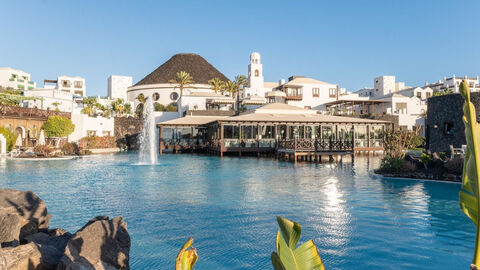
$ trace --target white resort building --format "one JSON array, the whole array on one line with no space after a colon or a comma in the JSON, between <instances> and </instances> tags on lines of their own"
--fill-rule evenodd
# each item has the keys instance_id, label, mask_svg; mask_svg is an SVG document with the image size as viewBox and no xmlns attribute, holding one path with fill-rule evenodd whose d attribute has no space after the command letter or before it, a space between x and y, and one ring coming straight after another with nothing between
<instances>
[{"instance_id":1,"label":"white resort building","mask_svg":"<svg viewBox=\"0 0 480 270\"><path fill-rule=\"evenodd\" d=\"M80 97L86 97L86 88L85 79L81 77L77 76L73 77L63 75L54 80L44 80L44 89L56 89L66 93L69 93L75 96Z\"/></svg>"},{"instance_id":2,"label":"white resort building","mask_svg":"<svg viewBox=\"0 0 480 270\"><path fill-rule=\"evenodd\" d=\"M23 90L30 90L36 88L36 83L33 81L31 81L31 75L28 73L21 70L10 68L12 67L0 67L0 88L7 88Z\"/></svg>"},{"instance_id":3,"label":"white resort building","mask_svg":"<svg viewBox=\"0 0 480 270\"><path fill-rule=\"evenodd\" d=\"M111 99L116 99L120 98L124 100L124 101L127 100L127 89L132 86L132 77L130 76L126 76L112 75L108 77L108 97Z\"/></svg>"},{"instance_id":4,"label":"white resort building","mask_svg":"<svg viewBox=\"0 0 480 270\"><path fill-rule=\"evenodd\" d=\"M455 93L459 93L459 89L460 85L463 80L466 80L469 85L470 91L473 92L480 92L479 75L474 78L470 78L466 76L462 77L456 77L454 74L453 76L449 78L445 77L441 80L440 80L435 83L430 83L426 82L424 87L428 87L432 88L435 92L439 91L443 91L447 89L451 90Z\"/></svg>"},{"instance_id":5,"label":"white resort building","mask_svg":"<svg viewBox=\"0 0 480 270\"><path fill-rule=\"evenodd\" d=\"M214 108L222 110L230 110L234 102L233 98L225 96L219 93L215 93L208 81L214 78L217 78L223 81L228 81L229 79L203 58L200 55L187 53L173 55L170 59L127 90L127 100L135 103L135 109L139 109L143 106L138 98L141 94L145 97L152 98L154 103L165 106L172 105L177 106L181 117L187 110L205 110ZM180 95L180 90L177 84L170 82L176 78L176 74L181 71L185 71L192 76L194 83L183 90L183 95Z\"/></svg>"},{"instance_id":6,"label":"white resort building","mask_svg":"<svg viewBox=\"0 0 480 270\"><path fill-rule=\"evenodd\" d=\"M413 87L405 86L405 83L395 81L395 76L382 76L374 78L374 88L365 88L353 93L350 93L326 104L325 112L334 115L356 115L362 117L369 117L377 119L388 120L393 121L397 128L408 130L414 130L421 127L420 134L424 134L425 121L424 117L427 109L427 99L433 95L433 90L429 87Z\"/></svg>"}]
</instances>

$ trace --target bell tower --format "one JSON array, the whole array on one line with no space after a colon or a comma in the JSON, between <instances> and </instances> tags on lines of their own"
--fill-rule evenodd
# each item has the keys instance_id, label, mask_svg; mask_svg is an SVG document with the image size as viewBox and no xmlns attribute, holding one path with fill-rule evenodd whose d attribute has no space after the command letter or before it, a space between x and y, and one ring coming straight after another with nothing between
<instances>
[{"instance_id":1,"label":"bell tower","mask_svg":"<svg viewBox=\"0 0 480 270\"><path fill-rule=\"evenodd\" d=\"M248 75L248 81L249 85L248 87L252 90L253 94L262 95L264 86L263 68L261 62L261 58L259 53L255 52L253 52L250 56L250 61Z\"/></svg>"}]
</instances>

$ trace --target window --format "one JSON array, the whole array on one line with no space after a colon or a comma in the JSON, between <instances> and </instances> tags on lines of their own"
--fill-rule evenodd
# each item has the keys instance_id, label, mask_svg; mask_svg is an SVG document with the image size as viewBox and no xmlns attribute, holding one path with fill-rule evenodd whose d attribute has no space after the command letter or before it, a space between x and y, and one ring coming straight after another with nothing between
<instances>
[{"instance_id":1,"label":"window","mask_svg":"<svg viewBox=\"0 0 480 270\"><path fill-rule=\"evenodd\" d=\"M395 113L400 114L407 114L407 103L395 103Z\"/></svg>"},{"instance_id":2,"label":"window","mask_svg":"<svg viewBox=\"0 0 480 270\"><path fill-rule=\"evenodd\" d=\"M329 91L329 97L336 97L336 89L334 88L330 88Z\"/></svg>"},{"instance_id":3,"label":"window","mask_svg":"<svg viewBox=\"0 0 480 270\"><path fill-rule=\"evenodd\" d=\"M421 92L417 92L417 97L421 99Z\"/></svg>"},{"instance_id":4,"label":"window","mask_svg":"<svg viewBox=\"0 0 480 270\"><path fill-rule=\"evenodd\" d=\"M259 75L259 70L255 70L255 76L258 77Z\"/></svg>"},{"instance_id":5,"label":"window","mask_svg":"<svg viewBox=\"0 0 480 270\"><path fill-rule=\"evenodd\" d=\"M63 80L62 82L62 86L65 87L70 87L71 85L70 81L66 80Z\"/></svg>"},{"instance_id":6,"label":"window","mask_svg":"<svg viewBox=\"0 0 480 270\"><path fill-rule=\"evenodd\" d=\"M75 81L74 83L74 87L77 88L82 88L83 86L83 82L81 81Z\"/></svg>"},{"instance_id":7,"label":"window","mask_svg":"<svg viewBox=\"0 0 480 270\"><path fill-rule=\"evenodd\" d=\"M102 135L105 136L110 136L110 131L102 131Z\"/></svg>"},{"instance_id":8,"label":"window","mask_svg":"<svg viewBox=\"0 0 480 270\"><path fill-rule=\"evenodd\" d=\"M431 94L432 93L427 92L426 94L426 98L430 98Z\"/></svg>"},{"instance_id":9,"label":"window","mask_svg":"<svg viewBox=\"0 0 480 270\"><path fill-rule=\"evenodd\" d=\"M170 99L174 101L176 101L177 100L179 96L177 92L172 92L170 95Z\"/></svg>"},{"instance_id":10,"label":"window","mask_svg":"<svg viewBox=\"0 0 480 270\"><path fill-rule=\"evenodd\" d=\"M96 136L96 131L94 130L87 130L87 136L89 137Z\"/></svg>"},{"instance_id":11,"label":"window","mask_svg":"<svg viewBox=\"0 0 480 270\"><path fill-rule=\"evenodd\" d=\"M152 96L152 97L154 101L158 101L160 97L159 93L154 93Z\"/></svg>"},{"instance_id":12,"label":"window","mask_svg":"<svg viewBox=\"0 0 480 270\"><path fill-rule=\"evenodd\" d=\"M319 97L319 90L321 89L317 88L312 88L312 93L313 97Z\"/></svg>"},{"instance_id":13,"label":"window","mask_svg":"<svg viewBox=\"0 0 480 270\"><path fill-rule=\"evenodd\" d=\"M445 122L444 125L444 134L447 135L453 135L455 131L455 130L453 122Z\"/></svg>"},{"instance_id":14,"label":"window","mask_svg":"<svg viewBox=\"0 0 480 270\"><path fill-rule=\"evenodd\" d=\"M227 139L238 139L239 135L238 125L224 125L224 138Z\"/></svg>"}]
</instances>

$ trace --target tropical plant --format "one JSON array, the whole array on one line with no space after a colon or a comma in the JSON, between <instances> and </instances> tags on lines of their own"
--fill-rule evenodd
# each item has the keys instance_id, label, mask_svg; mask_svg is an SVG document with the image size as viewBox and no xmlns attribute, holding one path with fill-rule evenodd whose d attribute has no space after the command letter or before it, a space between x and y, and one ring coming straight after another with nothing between
<instances>
[{"instance_id":1,"label":"tropical plant","mask_svg":"<svg viewBox=\"0 0 480 270\"><path fill-rule=\"evenodd\" d=\"M434 91L433 96L440 96L452 94L455 92L453 90L447 87L446 89L442 90Z\"/></svg>"},{"instance_id":2,"label":"tropical plant","mask_svg":"<svg viewBox=\"0 0 480 270\"><path fill-rule=\"evenodd\" d=\"M148 99L148 95L147 97L142 93L140 94L135 98L142 104L145 104L147 99Z\"/></svg>"},{"instance_id":3,"label":"tropical plant","mask_svg":"<svg viewBox=\"0 0 480 270\"><path fill-rule=\"evenodd\" d=\"M122 116L123 113L125 108L124 100L121 98L119 98L110 103L113 111L114 111L116 116Z\"/></svg>"},{"instance_id":4,"label":"tropical plant","mask_svg":"<svg viewBox=\"0 0 480 270\"><path fill-rule=\"evenodd\" d=\"M465 100L463 107L464 114L463 119L465 127L465 134L467 145L463 166L463 171L462 188L459 194L460 206L463 211L473 222L477 228L474 253L473 258L473 264L480 267L480 230L479 217L480 199L479 201L480 187L479 179L480 173L480 126L477 120L475 107L470 100L470 92L467 81L463 80L460 86L460 92Z\"/></svg>"},{"instance_id":5,"label":"tropical plant","mask_svg":"<svg viewBox=\"0 0 480 270\"><path fill-rule=\"evenodd\" d=\"M405 160L401 158L394 158L388 155L382 158L379 170L381 172L385 172L390 173L394 172L397 173L401 172L404 167L405 163Z\"/></svg>"},{"instance_id":6,"label":"tropical plant","mask_svg":"<svg viewBox=\"0 0 480 270\"><path fill-rule=\"evenodd\" d=\"M128 115L132 114L132 108L130 103L125 103L124 108L124 113Z\"/></svg>"},{"instance_id":7,"label":"tropical plant","mask_svg":"<svg viewBox=\"0 0 480 270\"><path fill-rule=\"evenodd\" d=\"M248 81L246 76L242 75L237 75L235 78L234 82L235 84L235 91L236 93L235 98L236 102L235 102L237 110L238 112L239 108L239 94L240 90L244 88L247 85Z\"/></svg>"},{"instance_id":8,"label":"tropical plant","mask_svg":"<svg viewBox=\"0 0 480 270\"><path fill-rule=\"evenodd\" d=\"M276 242L276 252L272 252L271 257L272 265L275 270L298 270L302 269L309 270L325 270L324 266L313 240L310 240L304 243L297 248L296 247L301 235L301 226L297 223L282 217L277 217L277 221L280 229L277 233Z\"/></svg>"},{"instance_id":9,"label":"tropical plant","mask_svg":"<svg viewBox=\"0 0 480 270\"><path fill-rule=\"evenodd\" d=\"M6 141L6 151L9 152L12 150L17 138L17 134L5 127L0 127L0 134L1 134L5 137Z\"/></svg>"},{"instance_id":10,"label":"tropical plant","mask_svg":"<svg viewBox=\"0 0 480 270\"><path fill-rule=\"evenodd\" d=\"M54 106L56 111L59 111L59 107L57 106L61 105L61 102L55 101L57 102L53 102L52 105L53 106Z\"/></svg>"},{"instance_id":11,"label":"tropical plant","mask_svg":"<svg viewBox=\"0 0 480 270\"><path fill-rule=\"evenodd\" d=\"M426 170L432 161L432 159L430 155L423 153L422 154L420 158L421 161L425 168Z\"/></svg>"},{"instance_id":12,"label":"tropical plant","mask_svg":"<svg viewBox=\"0 0 480 270\"><path fill-rule=\"evenodd\" d=\"M178 85L175 87L178 87L180 90L180 99L183 95L183 92L184 88L189 87L194 83L193 77L188 73L184 71L179 71L181 72L176 73L176 77L168 82Z\"/></svg>"},{"instance_id":13,"label":"tropical plant","mask_svg":"<svg viewBox=\"0 0 480 270\"><path fill-rule=\"evenodd\" d=\"M198 259L198 255L195 248L187 249L190 248L193 243L193 238L189 238L182 247L177 256L176 261L175 270L192 270L194 265Z\"/></svg>"},{"instance_id":14,"label":"tropical plant","mask_svg":"<svg viewBox=\"0 0 480 270\"><path fill-rule=\"evenodd\" d=\"M164 109L166 109L164 105L157 103L155 103L154 106L154 111L158 111L161 112L166 110Z\"/></svg>"},{"instance_id":15,"label":"tropical plant","mask_svg":"<svg viewBox=\"0 0 480 270\"><path fill-rule=\"evenodd\" d=\"M418 139L418 135L414 132L406 130L393 130L389 129L384 133L383 140L383 144L387 154L393 158L404 158L407 150L417 146L420 141Z\"/></svg>"},{"instance_id":16,"label":"tropical plant","mask_svg":"<svg viewBox=\"0 0 480 270\"><path fill-rule=\"evenodd\" d=\"M236 90L236 86L234 82L230 81L228 81L224 84L224 88L226 92L230 93L230 96L234 97L232 96L234 95Z\"/></svg>"},{"instance_id":17,"label":"tropical plant","mask_svg":"<svg viewBox=\"0 0 480 270\"><path fill-rule=\"evenodd\" d=\"M97 109L95 109L98 103L97 100L97 98L93 97L87 97L82 100L82 105L83 103L84 107L81 111L81 113L86 114L90 116L92 116L95 114L96 110Z\"/></svg>"},{"instance_id":18,"label":"tropical plant","mask_svg":"<svg viewBox=\"0 0 480 270\"><path fill-rule=\"evenodd\" d=\"M173 102L169 104L165 107L165 111L168 112L176 112L178 110L178 106L177 103Z\"/></svg>"},{"instance_id":19,"label":"tropical plant","mask_svg":"<svg viewBox=\"0 0 480 270\"><path fill-rule=\"evenodd\" d=\"M66 137L71 134L74 130L75 126L69 118L67 118L59 116L49 116L47 121L43 124L42 128L44 131L46 136L50 138L55 137Z\"/></svg>"},{"instance_id":20,"label":"tropical plant","mask_svg":"<svg viewBox=\"0 0 480 270\"><path fill-rule=\"evenodd\" d=\"M223 95L223 91L222 89L225 83L223 81L216 77L208 81L208 82L212 87L216 94L219 90L222 92Z\"/></svg>"}]
</instances>

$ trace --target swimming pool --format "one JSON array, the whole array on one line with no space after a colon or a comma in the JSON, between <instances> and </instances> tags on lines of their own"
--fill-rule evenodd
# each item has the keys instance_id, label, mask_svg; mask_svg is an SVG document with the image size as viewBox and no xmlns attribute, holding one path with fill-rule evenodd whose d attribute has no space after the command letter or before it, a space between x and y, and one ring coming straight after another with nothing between
<instances>
[{"instance_id":1,"label":"swimming pool","mask_svg":"<svg viewBox=\"0 0 480 270\"><path fill-rule=\"evenodd\" d=\"M263 158L216 157L184 154L159 156L159 164L154 166L136 165L138 157L135 153L87 157L77 160L53 161L0 161L0 187L34 191L46 202L51 218L51 227L59 227L75 232L91 218L98 215L121 216L126 220L132 241L130 260L132 269L172 269L177 252L188 237L192 236L200 257L195 269L271 269L270 254L274 251L277 226L275 217L280 215L299 222L303 229L300 243L313 238L327 269L468 269L474 248L475 227L458 206L459 184L406 180L392 180L370 177L368 171L378 167L379 158L356 157L355 164L329 164L291 163Z\"/></svg>"}]
</instances>

